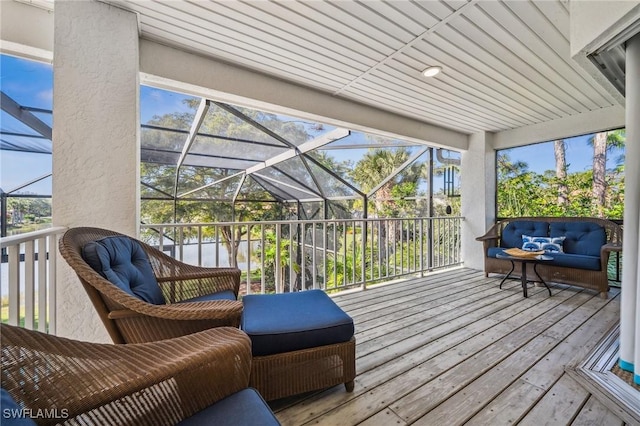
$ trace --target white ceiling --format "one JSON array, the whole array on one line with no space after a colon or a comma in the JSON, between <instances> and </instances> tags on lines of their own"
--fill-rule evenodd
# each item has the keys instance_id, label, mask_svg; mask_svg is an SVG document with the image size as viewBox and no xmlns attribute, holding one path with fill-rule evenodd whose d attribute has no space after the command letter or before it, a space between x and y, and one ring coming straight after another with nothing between
<instances>
[{"instance_id":1,"label":"white ceiling","mask_svg":"<svg viewBox=\"0 0 640 426\"><path fill-rule=\"evenodd\" d=\"M460 1L454 0L426 1L392 0L380 1L218 1L214 2L173 0L168 2L116 0L110 2L138 13L142 37L185 50L216 58L385 110L465 133L506 130L567 117L616 105L616 99L570 58L568 4L567 0L519 1ZM441 65L444 72L431 80L422 76L421 71L429 65Z\"/></svg>"}]
</instances>

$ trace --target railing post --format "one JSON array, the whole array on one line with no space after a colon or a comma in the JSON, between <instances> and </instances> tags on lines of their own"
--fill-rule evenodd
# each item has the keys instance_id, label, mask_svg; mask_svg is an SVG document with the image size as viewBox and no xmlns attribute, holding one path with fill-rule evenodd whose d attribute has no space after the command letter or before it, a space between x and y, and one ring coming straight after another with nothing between
<instances>
[{"instance_id":1,"label":"railing post","mask_svg":"<svg viewBox=\"0 0 640 426\"><path fill-rule=\"evenodd\" d=\"M8 323L15 326L19 325L20 293L20 247L18 244L9 246L8 251L9 286L8 297L9 295L9 306Z\"/></svg>"},{"instance_id":2,"label":"railing post","mask_svg":"<svg viewBox=\"0 0 640 426\"><path fill-rule=\"evenodd\" d=\"M251 226L247 224L247 261L246 259L247 267L246 286L247 286L246 290L246 294L251 294L251 254L252 256L251 249Z\"/></svg>"},{"instance_id":3,"label":"railing post","mask_svg":"<svg viewBox=\"0 0 640 426\"><path fill-rule=\"evenodd\" d=\"M28 329L34 329L35 305L35 240L24 242L24 259L25 281L24 280L25 288L25 296L24 300L25 308L25 317L24 327Z\"/></svg>"},{"instance_id":4,"label":"railing post","mask_svg":"<svg viewBox=\"0 0 640 426\"><path fill-rule=\"evenodd\" d=\"M274 267L275 277L275 289L276 293L282 293L282 288L283 284L282 282L281 259L281 228L280 224L276 224L275 227L276 234L276 238L275 245L276 243L275 254L275 263Z\"/></svg>"},{"instance_id":5,"label":"railing post","mask_svg":"<svg viewBox=\"0 0 640 426\"><path fill-rule=\"evenodd\" d=\"M47 332L47 313L49 312L47 304L48 288L50 281L47 276L47 265L48 261L47 242L47 237L42 237L37 240L38 272L38 330L42 332ZM55 249L50 257L55 258ZM55 235L51 235L49 239L55 239Z\"/></svg>"},{"instance_id":6,"label":"railing post","mask_svg":"<svg viewBox=\"0 0 640 426\"><path fill-rule=\"evenodd\" d=\"M428 218L428 240L427 238L428 246L428 269L430 272L433 268L433 246L434 242L433 237L433 217L429 217L431 218Z\"/></svg>"},{"instance_id":7,"label":"railing post","mask_svg":"<svg viewBox=\"0 0 640 426\"><path fill-rule=\"evenodd\" d=\"M367 286L366 266L367 256L366 258L367 238L367 222L364 218L361 223L362 223L361 238L361 270L362 290L366 290Z\"/></svg>"},{"instance_id":8,"label":"railing post","mask_svg":"<svg viewBox=\"0 0 640 426\"><path fill-rule=\"evenodd\" d=\"M420 218L422 219L419 219L420 226L419 227L419 234L420 254L419 258L420 266L420 276L424 278L424 219Z\"/></svg>"}]
</instances>

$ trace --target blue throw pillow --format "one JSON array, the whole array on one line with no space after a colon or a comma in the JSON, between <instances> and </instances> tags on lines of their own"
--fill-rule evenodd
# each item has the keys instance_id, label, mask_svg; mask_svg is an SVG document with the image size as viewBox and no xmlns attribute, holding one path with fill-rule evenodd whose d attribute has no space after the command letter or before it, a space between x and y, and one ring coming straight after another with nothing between
<instances>
[{"instance_id":1,"label":"blue throw pillow","mask_svg":"<svg viewBox=\"0 0 640 426\"><path fill-rule=\"evenodd\" d=\"M523 235L522 238L523 243L522 246L522 250L529 251L544 251L548 253L563 253L563 243L565 239L565 236L559 237L533 236Z\"/></svg>"},{"instance_id":2,"label":"blue throw pillow","mask_svg":"<svg viewBox=\"0 0 640 426\"><path fill-rule=\"evenodd\" d=\"M105 237L88 243L83 247L82 255L86 262L97 272L112 283L124 291L148 303L159 305L167 303L158 284L149 260L143 248L136 240L123 236Z\"/></svg>"}]
</instances>

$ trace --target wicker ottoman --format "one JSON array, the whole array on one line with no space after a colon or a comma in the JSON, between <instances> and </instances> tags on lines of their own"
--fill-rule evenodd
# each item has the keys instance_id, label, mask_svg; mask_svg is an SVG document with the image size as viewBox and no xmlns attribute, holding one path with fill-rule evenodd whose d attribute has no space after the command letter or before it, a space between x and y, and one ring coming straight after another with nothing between
<instances>
[{"instance_id":1,"label":"wicker ottoman","mask_svg":"<svg viewBox=\"0 0 640 426\"><path fill-rule=\"evenodd\" d=\"M344 383L347 391L353 391L355 374L355 345L353 320L321 290L311 290L301 292L270 295L248 295L243 298L243 314L241 327L249 336L252 342L252 366L249 386L256 388L267 401L315 390L321 389Z\"/></svg>"}]
</instances>

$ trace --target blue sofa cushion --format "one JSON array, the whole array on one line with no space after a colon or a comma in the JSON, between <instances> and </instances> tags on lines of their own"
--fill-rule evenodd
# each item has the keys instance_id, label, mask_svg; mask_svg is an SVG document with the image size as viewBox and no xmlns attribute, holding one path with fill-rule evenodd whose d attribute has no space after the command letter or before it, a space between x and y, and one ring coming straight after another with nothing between
<instances>
[{"instance_id":1,"label":"blue sofa cushion","mask_svg":"<svg viewBox=\"0 0 640 426\"><path fill-rule=\"evenodd\" d=\"M596 223L590 222L552 222L550 228L550 237L556 237L565 236L564 247L565 253L600 257L600 251L602 246L606 244L607 235L604 228Z\"/></svg>"},{"instance_id":2,"label":"blue sofa cushion","mask_svg":"<svg viewBox=\"0 0 640 426\"><path fill-rule=\"evenodd\" d=\"M561 253L548 253L547 255L552 257L553 260L544 262L543 265L549 265L565 267L570 267L580 269L597 270L601 269L599 256L590 256ZM504 249L497 247L493 247L488 249L487 257L492 258L496 258L496 254L503 253Z\"/></svg>"},{"instance_id":3,"label":"blue sofa cushion","mask_svg":"<svg viewBox=\"0 0 640 426\"><path fill-rule=\"evenodd\" d=\"M27 412L20 407L5 388L0 388L0 407L2 410L2 414L0 423L4 426L36 426L36 423L30 418L26 416Z\"/></svg>"},{"instance_id":4,"label":"blue sofa cushion","mask_svg":"<svg viewBox=\"0 0 640 426\"><path fill-rule=\"evenodd\" d=\"M577 268L577 269L596 270L601 270L601 260L599 256L592 256L561 253L549 253L549 256L553 257L551 264L555 266Z\"/></svg>"},{"instance_id":5,"label":"blue sofa cushion","mask_svg":"<svg viewBox=\"0 0 640 426\"><path fill-rule=\"evenodd\" d=\"M349 341L354 333L353 320L329 297L321 290L310 290L300 292L270 295L248 295L243 298L243 314L241 322L241 329L248 334L252 342L252 352L254 356L262 356L310 348Z\"/></svg>"},{"instance_id":6,"label":"blue sofa cushion","mask_svg":"<svg viewBox=\"0 0 640 426\"><path fill-rule=\"evenodd\" d=\"M251 388L247 388L229 396L186 419L177 424L181 426L222 425L265 426L276 426L280 424L269 407L259 393L255 390Z\"/></svg>"},{"instance_id":7,"label":"blue sofa cushion","mask_svg":"<svg viewBox=\"0 0 640 426\"><path fill-rule=\"evenodd\" d=\"M549 223L540 221L513 221L508 223L502 231L500 246L504 248L521 248L523 243L522 238L523 235L538 236L549 236Z\"/></svg>"},{"instance_id":8,"label":"blue sofa cushion","mask_svg":"<svg viewBox=\"0 0 640 426\"><path fill-rule=\"evenodd\" d=\"M112 236L87 243L83 248L82 255L85 260L92 268L106 279L124 291L148 303L159 305L164 304L165 300L154 274L148 258L141 245L133 239L123 236Z\"/></svg>"},{"instance_id":9,"label":"blue sofa cushion","mask_svg":"<svg viewBox=\"0 0 640 426\"><path fill-rule=\"evenodd\" d=\"M501 253L499 254L504 254L504 248L498 247L490 247L489 249L488 247L487 257L492 258L496 258L496 254Z\"/></svg>"},{"instance_id":10,"label":"blue sofa cushion","mask_svg":"<svg viewBox=\"0 0 640 426\"><path fill-rule=\"evenodd\" d=\"M235 295L233 291L229 290L225 290L220 292L204 295L180 301L179 303L192 302L208 301L219 300L237 300Z\"/></svg>"},{"instance_id":11,"label":"blue sofa cushion","mask_svg":"<svg viewBox=\"0 0 640 426\"><path fill-rule=\"evenodd\" d=\"M548 253L552 253L554 252L559 253L563 252L563 242L566 238L564 236L560 237L546 237L523 235L522 238L522 250L531 251L538 251L542 250Z\"/></svg>"}]
</instances>

